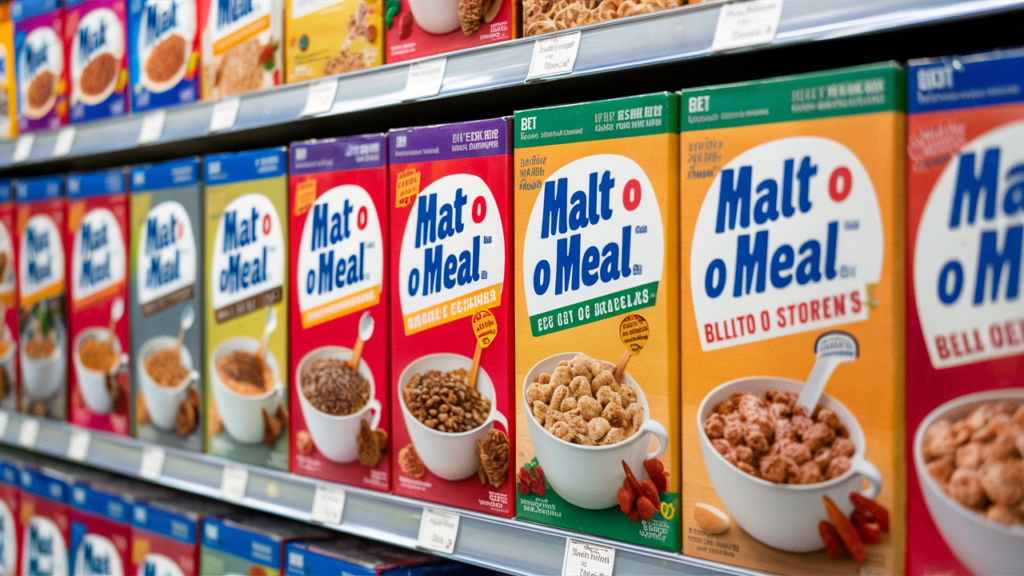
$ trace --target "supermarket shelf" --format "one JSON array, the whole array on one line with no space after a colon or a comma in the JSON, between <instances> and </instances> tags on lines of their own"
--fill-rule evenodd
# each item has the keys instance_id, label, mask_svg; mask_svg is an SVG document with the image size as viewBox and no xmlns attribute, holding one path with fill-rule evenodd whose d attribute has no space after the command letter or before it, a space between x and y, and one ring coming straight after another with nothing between
<instances>
[{"instance_id":1,"label":"supermarket shelf","mask_svg":"<svg viewBox=\"0 0 1024 576\"><path fill-rule=\"evenodd\" d=\"M460 515L459 534L452 559L512 574L534 575L561 574L567 536L571 536L616 548L614 573L618 575L634 574L657 575L667 574L752 575L760 573L624 543L533 524L503 519L356 488L338 485L254 466L248 466L204 454L167 447L162 474L154 481L161 485L213 498L220 498L221 477L225 466L248 468L249 477L242 506L309 523L316 486L325 484L344 490L346 494L342 523L328 528L415 549L423 506L454 511ZM143 450L148 444L135 439L89 430L91 440L86 458L76 462L121 475L139 478ZM27 449L18 443L22 424L29 419L39 421L39 433L32 452L66 460L72 434L83 429L61 422L27 417L21 414L8 413L8 425L0 442L19 449Z\"/></svg>"},{"instance_id":2,"label":"supermarket shelf","mask_svg":"<svg viewBox=\"0 0 1024 576\"><path fill-rule=\"evenodd\" d=\"M38 132L28 161L12 165L15 141L0 142L0 172L36 172L44 168L83 167L76 159L106 156L111 164L152 160L178 155L195 154L246 143L247 135L258 129L280 133L283 143L297 134L314 133L324 118L332 118L332 126L362 128L354 114L403 105L409 63L397 63L338 77L339 86L332 109L314 118L300 118L310 83L291 84L243 96L234 128L211 135L207 132L215 103L204 102L167 109L166 125L158 141L141 147L137 145L144 114L78 125L72 149L66 158L52 159L57 132ZM786 0L777 36L770 46L741 49L739 53L852 37L922 25L956 21L1024 10L1024 0L893 0L870 2L859 0ZM708 57L722 3L696 5L582 29L582 39L574 72L556 81ZM444 80L436 100L522 86L526 80L535 38L528 38L449 54ZM433 119L425 114L420 123Z\"/></svg>"}]
</instances>

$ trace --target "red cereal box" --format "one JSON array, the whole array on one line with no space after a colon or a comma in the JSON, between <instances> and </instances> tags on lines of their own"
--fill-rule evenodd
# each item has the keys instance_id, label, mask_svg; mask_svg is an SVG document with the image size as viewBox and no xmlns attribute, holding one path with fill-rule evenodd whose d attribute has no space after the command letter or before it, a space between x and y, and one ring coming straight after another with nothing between
<instances>
[{"instance_id":1,"label":"red cereal box","mask_svg":"<svg viewBox=\"0 0 1024 576\"><path fill-rule=\"evenodd\" d=\"M514 480L509 474L509 457L514 451L513 355L512 272L511 119L500 119L390 131L388 142L391 216L392 378L393 493L507 517L515 514Z\"/></svg>"},{"instance_id":2,"label":"red cereal box","mask_svg":"<svg viewBox=\"0 0 1024 576\"><path fill-rule=\"evenodd\" d=\"M75 424L120 434L129 434L128 408L129 388L129 318L126 314L127 292L128 200L124 172L118 169L95 172L69 174L67 178L68 214L65 241L68 287L70 348L71 356L69 374L70 394L69 421Z\"/></svg>"},{"instance_id":3,"label":"red cereal box","mask_svg":"<svg viewBox=\"0 0 1024 576\"><path fill-rule=\"evenodd\" d=\"M20 387L18 369L18 319L17 262L15 216L15 205L13 201L12 181L0 181L0 321L3 334L0 340L0 398L0 408L11 411L17 411L19 406Z\"/></svg>"},{"instance_id":4,"label":"red cereal box","mask_svg":"<svg viewBox=\"0 0 1024 576\"><path fill-rule=\"evenodd\" d=\"M519 3L514 0L483 0L479 1L435 0L402 0L387 3L385 18L386 34L386 63L393 63L455 51L512 39L518 37L519 19Z\"/></svg>"},{"instance_id":5,"label":"red cereal box","mask_svg":"<svg viewBox=\"0 0 1024 576\"><path fill-rule=\"evenodd\" d=\"M20 495L18 475L18 469L12 462L0 462L0 569L5 574L15 574L18 570L18 555L20 550L21 534L20 509Z\"/></svg>"},{"instance_id":6,"label":"red cereal box","mask_svg":"<svg viewBox=\"0 0 1024 576\"><path fill-rule=\"evenodd\" d=\"M290 358L292 375L291 470L295 473L381 491L390 489L389 424L389 337L387 278L389 271L386 244L388 225L386 136L376 135L292 143L291 150L291 320Z\"/></svg>"}]
</instances>

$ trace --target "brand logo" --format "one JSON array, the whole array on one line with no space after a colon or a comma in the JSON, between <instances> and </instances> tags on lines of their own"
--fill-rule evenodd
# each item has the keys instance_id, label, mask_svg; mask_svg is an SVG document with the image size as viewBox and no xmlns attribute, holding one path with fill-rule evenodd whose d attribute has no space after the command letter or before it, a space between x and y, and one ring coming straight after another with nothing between
<instances>
[{"instance_id":1,"label":"brand logo","mask_svg":"<svg viewBox=\"0 0 1024 576\"><path fill-rule=\"evenodd\" d=\"M868 287L877 283L881 271L883 240L879 206L871 180L858 158L842 144L825 138L797 137L773 141L748 150L724 166L711 185L700 209L692 241L690 277L694 309L703 350L713 350L867 319Z\"/></svg>"},{"instance_id":2,"label":"brand logo","mask_svg":"<svg viewBox=\"0 0 1024 576\"><path fill-rule=\"evenodd\" d=\"M138 232L140 236L136 262L138 299L144 316L148 316L168 307L193 297L197 258L194 231L188 213L180 203L167 200L150 209Z\"/></svg>"},{"instance_id":3,"label":"brand logo","mask_svg":"<svg viewBox=\"0 0 1024 576\"><path fill-rule=\"evenodd\" d=\"M151 45L163 35L167 31L174 30L177 26L177 18L178 2L151 2L146 5L145 10L146 25L145 30L145 43L147 46Z\"/></svg>"},{"instance_id":4,"label":"brand logo","mask_svg":"<svg viewBox=\"0 0 1024 576\"><path fill-rule=\"evenodd\" d=\"M57 226L47 214L38 214L29 218L21 237L19 267L19 291L23 298L34 295L53 285L63 283L64 277L64 255Z\"/></svg>"},{"instance_id":5,"label":"brand logo","mask_svg":"<svg viewBox=\"0 0 1024 576\"><path fill-rule=\"evenodd\" d=\"M73 295L75 302L83 306L86 300L108 294L110 289L124 281L126 266L126 251L120 226L112 212L106 208L92 209L84 215L74 237L72 257L72 280L75 291Z\"/></svg>"},{"instance_id":6,"label":"brand logo","mask_svg":"<svg viewBox=\"0 0 1024 576\"><path fill-rule=\"evenodd\" d=\"M38 45L26 44L24 52L29 76L35 76L41 67L48 62L48 47L45 45Z\"/></svg>"},{"instance_id":7,"label":"brand logo","mask_svg":"<svg viewBox=\"0 0 1024 576\"><path fill-rule=\"evenodd\" d=\"M481 309L499 305L505 266L505 245L503 225L496 201L486 183L476 175L456 174L441 178L428 186L417 195L404 231L399 270L400 301L404 317L405 334L410 334L468 316Z\"/></svg>"},{"instance_id":8,"label":"brand logo","mask_svg":"<svg viewBox=\"0 0 1024 576\"><path fill-rule=\"evenodd\" d=\"M688 110L690 113L710 111L710 98L709 94L704 96L688 97Z\"/></svg>"},{"instance_id":9,"label":"brand logo","mask_svg":"<svg viewBox=\"0 0 1024 576\"><path fill-rule=\"evenodd\" d=\"M144 576L185 576L180 567L170 558L161 554L149 553L144 556L140 573Z\"/></svg>"},{"instance_id":10,"label":"brand logo","mask_svg":"<svg viewBox=\"0 0 1024 576\"><path fill-rule=\"evenodd\" d=\"M92 28L83 25L79 30L79 47L78 45L80 62L88 62L95 51L102 47L106 46L106 24L103 20L99 20Z\"/></svg>"},{"instance_id":11,"label":"brand logo","mask_svg":"<svg viewBox=\"0 0 1024 576\"><path fill-rule=\"evenodd\" d=\"M219 220L215 239L211 280L213 291L213 302L217 322L223 322L234 317L252 312L281 300L284 277L284 245L280 220L272 202L262 194L245 194L231 202L225 209Z\"/></svg>"},{"instance_id":12,"label":"brand logo","mask_svg":"<svg viewBox=\"0 0 1024 576\"><path fill-rule=\"evenodd\" d=\"M954 83L953 66L948 64L942 66L927 68L920 68L917 72L917 78L918 90L923 91L950 89L954 88Z\"/></svg>"},{"instance_id":13,"label":"brand logo","mask_svg":"<svg viewBox=\"0 0 1024 576\"><path fill-rule=\"evenodd\" d=\"M527 308L534 336L570 328L654 305L663 269L664 239L660 209L654 188L641 167L632 160L622 156L606 154L587 157L564 166L547 179L535 203L527 227L523 264Z\"/></svg>"},{"instance_id":14,"label":"brand logo","mask_svg":"<svg viewBox=\"0 0 1024 576\"><path fill-rule=\"evenodd\" d=\"M217 0L217 27L221 28L228 26L253 13L254 9L252 0Z\"/></svg>"},{"instance_id":15,"label":"brand logo","mask_svg":"<svg viewBox=\"0 0 1024 576\"><path fill-rule=\"evenodd\" d=\"M76 553L74 573L79 574L90 575L123 576L124 572L120 556L117 550L109 539L94 533L86 533L83 538Z\"/></svg>"},{"instance_id":16,"label":"brand logo","mask_svg":"<svg viewBox=\"0 0 1024 576\"><path fill-rule=\"evenodd\" d=\"M66 544L63 536L56 524L51 519L41 516L33 516L25 528L21 572L30 576L54 576L69 573Z\"/></svg>"},{"instance_id":17,"label":"brand logo","mask_svg":"<svg viewBox=\"0 0 1024 576\"><path fill-rule=\"evenodd\" d=\"M952 159L935 184L925 206L916 240L913 267L914 288L918 311L932 365L938 369L1024 353L1024 300L1019 296L1024 233L1024 122L1015 122L991 131L966 144Z\"/></svg>"}]
</instances>

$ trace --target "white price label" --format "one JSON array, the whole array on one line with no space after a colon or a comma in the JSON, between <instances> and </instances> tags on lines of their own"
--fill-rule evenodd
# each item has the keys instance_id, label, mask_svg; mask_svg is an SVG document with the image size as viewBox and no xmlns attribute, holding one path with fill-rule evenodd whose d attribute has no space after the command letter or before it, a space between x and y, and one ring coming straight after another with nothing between
<instances>
[{"instance_id":1,"label":"white price label","mask_svg":"<svg viewBox=\"0 0 1024 576\"><path fill-rule=\"evenodd\" d=\"M447 62L447 58L439 58L410 64L406 87L403 100L408 101L436 96L441 89Z\"/></svg>"},{"instance_id":2,"label":"white price label","mask_svg":"<svg viewBox=\"0 0 1024 576\"><path fill-rule=\"evenodd\" d=\"M161 109L146 114L142 120L138 141L139 145L155 142L159 140L162 134L166 118L166 110Z\"/></svg>"},{"instance_id":3,"label":"white price label","mask_svg":"<svg viewBox=\"0 0 1024 576\"><path fill-rule=\"evenodd\" d=\"M5 411L0 411L0 441L4 440L9 423L9 414Z\"/></svg>"},{"instance_id":4,"label":"white price label","mask_svg":"<svg viewBox=\"0 0 1024 576\"><path fill-rule=\"evenodd\" d=\"M458 514L441 510L429 508L424 508L418 538L418 547L447 554L453 554L457 538L460 518Z\"/></svg>"},{"instance_id":5,"label":"white price label","mask_svg":"<svg viewBox=\"0 0 1024 576\"><path fill-rule=\"evenodd\" d=\"M32 133L21 135L16 142L15 149L12 156L12 163L18 163L26 161L30 156L34 143L35 135Z\"/></svg>"},{"instance_id":6,"label":"white price label","mask_svg":"<svg viewBox=\"0 0 1024 576\"><path fill-rule=\"evenodd\" d=\"M591 543L571 538L567 538L565 555L562 572L563 576L611 576L613 572L615 559L615 548Z\"/></svg>"},{"instance_id":7,"label":"white price label","mask_svg":"<svg viewBox=\"0 0 1024 576\"><path fill-rule=\"evenodd\" d=\"M716 52L770 43L774 40L779 26L783 4L783 0L752 0L742 2L730 3L722 6L711 50Z\"/></svg>"},{"instance_id":8,"label":"white price label","mask_svg":"<svg viewBox=\"0 0 1024 576\"><path fill-rule=\"evenodd\" d=\"M70 437L66 455L69 460L84 461L87 457L91 442L91 433L81 430L73 430Z\"/></svg>"},{"instance_id":9,"label":"white price label","mask_svg":"<svg viewBox=\"0 0 1024 576\"><path fill-rule=\"evenodd\" d=\"M338 87L338 79L328 79L312 83L309 87L305 106L300 115L302 117L310 116L327 112L333 107Z\"/></svg>"},{"instance_id":10,"label":"white price label","mask_svg":"<svg viewBox=\"0 0 1024 576\"><path fill-rule=\"evenodd\" d=\"M533 53L526 81L572 73L578 53L581 40L581 32L577 31L548 38L542 38L535 41Z\"/></svg>"},{"instance_id":11,"label":"white price label","mask_svg":"<svg viewBox=\"0 0 1024 576\"><path fill-rule=\"evenodd\" d=\"M70 126L62 129L58 132L55 144L51 155L53 158L62 157L69 155L73 146L76 134L76 127Z\"/></svg>"},{"instance_id":12,"label":"white price label","mask_svg":"<svg viewBox=\"0 0 1024 576\"><path fill-rule=\"evenodd\" d=\"M21 423L18 438L18 444L29 449L34 449L40 432L40 423L38 419L32 418L24 418Z\"/></svg>"},{"instance_id":13,"label":"white price label","mask_svg":"<svg viewBox=\"0 0 1024 576\"><path fill-rule=\"evenodd\" d=\"M345 501L345 492L341 489L325 485L317 485L314 497L311 517L312 521L335 525L340 524L342 519Z\"/></svg>"},{"instance_id":14,"label":"white price label","mask_svg":"<svg viewBox=\"0 0 1024 576\"><path fill-rule=\"evenodd\" d=\"M234 97L218 101L214 106L209 127L208 132L215 132L232 129L235 124L240 106L240 98Z\"/></svg>"},{"instance_id":15,"label":"white price label","mask_svg":"<svg viewBox=\"0 0 1024 576\"><path fill-rule=\"evenodd\" d=\"M151 480L156 480L162 475L162 471L166 455L165 451L161 448L153 446L147 446L143 448L139 475L144 478Z\"/></svg>"},{"instance_id":16,"label":"white price label","mask_svg":"<svg viewBox=\"0 0 1024 576\"><path fill-rule=\"evenodd\" d=\"M241 502L244 498L246 492L249 472L247 468L232 466L225 466L223 470L220 491L222 499L234 502Z\"/></svg>"}]
</instances>

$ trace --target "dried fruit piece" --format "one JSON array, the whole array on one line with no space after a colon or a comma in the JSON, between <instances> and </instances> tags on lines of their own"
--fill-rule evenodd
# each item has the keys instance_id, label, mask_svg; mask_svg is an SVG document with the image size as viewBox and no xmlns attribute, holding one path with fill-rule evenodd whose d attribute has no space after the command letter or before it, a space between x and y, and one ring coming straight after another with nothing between
<instances>
[{"instance_id":1,"label":"dried fruit piece","mask_svg":"<svg viewBox=\"0 0 1024 576\"><path fill-rule=\"evenodd\" d=\"M409 11L408 13L403 14L400 21L400 28L399 39L404 40L410 37L413 29L414 17Z\"/></svg>"},{"instance_id":2,"label":"dried fruit piece","mask_svg":"<svg viewBox=\"0 0 1024 576\"><path fill-rule=\"evenodd\" d=\"M863 515L859 516L855 514L851 521L857 529L862 541L866 544L881 544L881 531L879 523L866 520Z\"/></svg>"},{"instance_id":3,"label":"dried fruit piece","mask_svg":"<svg viewBox=\"0 0 1024 576\"><path fill-rule=\"evenodd\" d=\"M302 430L297 433L296 438L296 446L300 453L305 454L310 454L313 452L314 446L311 436L308 431Z\"/></svg>"},{"instance_id":4,"label":"dried fruit piece","mask_svg":"<svg viewBox=\"0 0 1024 576\"><path fill-rule=\"evenodd\" d=\"M508 476L510 447L509 441L505 433L499 430L492 428L486 435L484 439L476 441L479 461L478 475L482 483L489 484L495 488L500 488L505 482Z\"/></svg>"},{"instance_id":5,"label":"dried fruit piece","mask_svg":"<svg viewBox=\"0 0 1024 576\"><path fill-rule=\"evenodd\" d=\"M829 558L836 559L841 558L843 554L843 546L838 533L833 525L824 520L818 523L819 533L824 544L826 553Z\"/></svg>"},{"instance_id":6,"label":"dried fruit piece","mask_svg":"<svg viewBox=\"0 0 1024 576\"><path fill-rule=\"evenodd\" d=\"M620 509L624 514L629 514L634 509L635 501L630 491L625 487L621 487L617 492L617 497Z\"/></svg>"},{"instance_id":7,"label":"dried fruit piece","mask_svg":"<svg viewBox=\"0 0 1024 576\"><path fill-rule=\"evenodd\" d=\"M191 432L196 427L197 421L197 413L196 406L187 400L182 400L179 404L176 415L176 431L179 436L184 436Z\"/></svg>"},{"instance_id":8,"label":"dried fruit piece","mask_svg":"<svg viewBox=\"0 0 1024 576\"><path fill-rule=\"evenodd\" d=\"M370 427L369 423L365 420L360 420L360 429L357 435L358 461L364 466L370 468L376 467L382 459L384 453L378 443L379 438Z\"/></svg>"},{"instance_id":9,"label":"dried fruit piece","mask_svg":"<svg viewBox=\"0 0 1024 576\"><path fill-rule=\"evenodd\" d=\"M543 469L538 465L532 468L532 472L533 476L539 480L544 481L545 479Z\"/></svg>"},{"instance_id":10,"label":"dried fruit piece","mask_svg":"<svg viewBox=\"0 0 1024 576\"><path fill-rule=\"evenodd\" d=\"M530 488L533 492L539 496L544 496L546 492L546 485L543 480L535 480L530 483Z\"/></svg>"},{"instance_id":11,"label":"dried fruit piece","mask_svg":"<svg viewBox=\"0 0 1024 576\"><path fill-rule=\"evenodd\" d=\"M400 469L409 476L415 479L421 479L425 477L426 471L425 467L419 458L413 445L409 444L404 448L399 451L398 457Z\"/></svg>"},{"instance_id":12,"label":"dried fruit piece","mask_svg":"<svg viewBox=\"0 0 1024 576\"><path fill-rule=\"evenodd\" d=\"M270 415L265 408L262 412L264 423L264 444L272 448L281 434L282 428L282 421L278 418Z\"/></svg>"},{"instance_id":13,"label":"dried fruit piece","mask_svg":"<svg viewBox=\"0 0 1024 576\"><path fill-rule=\"evenodd\" d=\"M667 476L664 469L664 465L660 460L654 459L644 460L643 465L650 479L654 484L658 492L663 493L668 491L668 487Z\"/></svg>"},{"instance_id":14,"label":"dried fruit piece","mask_svg":"<svg viewBox=\"0 0 1024 576\"><path fill-rule=\"evenodd\" d=\"M528 483L520 482L519 487L519 491L524 495L528 495L530 492L530 488L528 485Z\"/></svg>"},{"instance_id":15,"label":"dried fruit piece","mask_svg":"<svg viewBox=\"0 0 1024 576\"><path fill-rule=\"evenodd\" d=\"M881 505L865 497L861 494L857 492L852 492L849 497L856 510L862 510L869 515L871 519L878 523L880 528L883 533L889 533L889 514L887 509Z\"/></svg>"},{"instance_id":16,"label":"dried fruit piece","mask_svg":"<svg viewBox=\"0 0 1024 576\"><path fill-rule=\"evenodd\" d=\"M850 552L854 559L859 564L863 564L866 559L863 543L856 528L828 496L822 496L831 521L846 549Z\"/></svg>"},{"instance_id":17,"label":"dried fruit piece","mask_svg":"<svg viewBox=\"0 0 1024 576\"><path fill-rule=\"evenodd\" d=\"M640 517L639 509L635 508L629 513L630 520L635 523L635 522L639 521Z\"/></svg>"},{"instance_id":18,"label":"dried fruit piece","mask_svg":"<svg viewBox=\"0 0 1024 576\"><path fill-rule=\"evenodd\" d=\"M647 498L656 508L660 508L660 500L657 489L652 481L648 479L646 479L641 482L641 495Z\"/></svg>"},{"instance_id":19,"label":"dried fruit piece","mask_svg":"<svg viewBox=\"0 0 1024 576\"><path fill-rule=\"evenodd\" d=\"M639 513L640 518L646 521L652 520L657 511L657 507L647 498L642 496L637 499L636 505L636 509Z\"/></svg>"},{"instance_id":20,"label":"dried fruit piece","mask_svg":"<svg viewBox=\"0 0 1024 576\"><path fill-rule=\"evenodd\" d=\"M729 530L730 526L730 519L724 512L712 506L702 503L696 503L694 510L694 517L700 527L703 531L713 535L722 534Z\"/></svg>"},{"instance_id":21,"label":"dried fruit piece","mask_svg":"<svg viewBox=\"0 0 1024 576\"><path fill-rule=\"evenodd\" d=\"M641 495L642 493L639 483L631 470L623 459L622 465L625 472L627 481L632 489L637 495Z\"/></svg>"}]
</instances>

